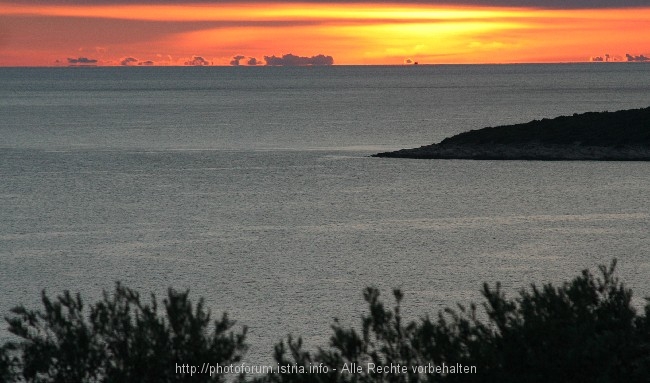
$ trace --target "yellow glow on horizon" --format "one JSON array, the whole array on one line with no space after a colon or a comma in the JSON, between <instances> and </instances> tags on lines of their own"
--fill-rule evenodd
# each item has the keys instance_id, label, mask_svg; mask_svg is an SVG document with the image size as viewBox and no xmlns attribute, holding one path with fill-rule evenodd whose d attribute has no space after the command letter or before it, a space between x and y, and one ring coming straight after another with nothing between
<instances>
[{"instance_id":1,"label":"yellow glow on horizon","mask_svg":"<svg viewBox=\"0 0 650 383\"><path fill-rule=\"evenodd\" d=\"M69 25L76 23L84 28L97 23L114 25L115 37L111 38L111 28L105 28L86 33L67 26L58 36L48 23L29 25L18 31L0 28L0 65L23 65L44 56L62 58L82 55L102 45L101 65L118 65L120 57L136 56L144 59L173 56L177 59L164 59L167 64L182 64L186 57L201 55L216 63L226 65L234 54L260 58L266 55L290 53L301 55L325 54L334 56L336 64L400 64L407 57L425 63L541 62L548 61L584 61L590 56L612 51L648 54L647 36L650 29L650 8L565 10L485 7L465 7L421 4L323 3L266 3L248 4L227 2L216 4L186 4L164 5L128 4L110 6L32 5L0 4L0 16L4 18L38 17ZM130 34L117 36L121 23L129 23ZM165 23L176 25L176 30L164 27ZM103 43L92 43L100 34Z\"/></svg>"},{"instance_id":2,"label":"yellow glow on horizon","mask_svg":"<svg viewBox=\"0 0 650 383\"><path fill-rule=\"evenodd\" d=\"M450 21L474 19L492 20L505 19L554 19L597 20L606 21L635 19L639 18L639 12L647 12L648 8L616 9L591 9L563 10L515 8L445 6L445 5L365 3L302 3L298 2L274 3L225 3L215 4L149 5L143 4L102 6L98 5L20 5L0 2L0 15L34 15L60 17L106 18L128 20L155 21L283 21L354 20L358 21L369 20L417 20Z\"/></svg>"},{"instance_id":3,"label":"yellow glow on horizon","mask_svg":"<svg viewBox=\"0 0 650 383\"><path fill-rule=\"evenodd\" d=\"M344 20L379 20L383 19L402 20L433 20L486 19L513 16L525 17L526 9L494 8L471 8L399 4L400 5L355 3L344 4L284 3L279 4L257 3L224 3L211 5L203 4L165 5L121 5L101 6L97 5L75 6L53 5L46 6L38 5L20 5L0 3L0 14L11 15L33 15L63 17L105 18L148 21L247 21Z\"/></svg>"}]
</instances>

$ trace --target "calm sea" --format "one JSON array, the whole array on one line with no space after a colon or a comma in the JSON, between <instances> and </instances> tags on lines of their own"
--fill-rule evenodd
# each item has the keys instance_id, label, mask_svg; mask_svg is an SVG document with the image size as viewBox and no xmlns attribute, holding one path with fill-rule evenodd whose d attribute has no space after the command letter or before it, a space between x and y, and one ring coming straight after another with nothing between
<instances>
[{"instance_id":1,"label":"calm sea","mask_svg":"<svg viewBox=\"0 0 650 383\"><path fill-rule=\"evenodd\" d=\"M500 281L512 293L532 283L562 282L581 271L618 257L620 277L635 291L637 305L650 293L650 163L416 160L368 158L374 152L428 144L469 129L589 111L614 110L650 106L650 64L256 68L2 68L0 76L0 315L19 303L38 308L42 288L53 296L65 289L81 292L90 303L118 280L143 292L164 293L167 287L190 288L194 299L203 296L216 315L226 310L232 318L249 327L249 363L270 362L273 344L289 333L304 336L308 345L325 345L334 316L353 326L364 309L362 288L375 284L387 293L396 286L405 292L405 315L415 318L459 302L479 301L481 283ZM8 337L3 327L0 339Z\"/></svg>"}]
</instances>

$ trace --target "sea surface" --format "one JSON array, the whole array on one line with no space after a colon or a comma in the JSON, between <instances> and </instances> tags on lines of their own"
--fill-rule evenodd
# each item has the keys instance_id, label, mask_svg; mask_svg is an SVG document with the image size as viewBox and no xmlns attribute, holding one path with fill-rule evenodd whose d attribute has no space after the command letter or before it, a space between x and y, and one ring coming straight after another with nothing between
<instances>
[{"instance_id":1,"label":"sea surface","mask_svg":"<svg viewBox=\"0 0 650 383\"><path fill-rule=\"evenodd\" d=\"M367 286L378 286L389 303L392 287L404 290L404 315L414 319L458 303L480 302L481 283L501 281L509 295L533 283L562 283L585 269L619 259L619 276L634 292L638 307L650 291L650 162L566 162L370 159L371 153L432 143L466 130L585 112L650 106L650 64L605 64L350 67L124 68L0 68L0 317L18 303L39 309L41 289L54 296L66 289L81 293L89 304L119 281L146 294L164 295L167 288L190 289L192 298L204 297L215 317L225 311L241 325L248 325L249 364L270 363L273 345L288 334L301 335L310 347L327 344L333 317L355 327L365 309L361 291ZM3 324L0 339L10 338Z\"/></svg>"}]
</instances>

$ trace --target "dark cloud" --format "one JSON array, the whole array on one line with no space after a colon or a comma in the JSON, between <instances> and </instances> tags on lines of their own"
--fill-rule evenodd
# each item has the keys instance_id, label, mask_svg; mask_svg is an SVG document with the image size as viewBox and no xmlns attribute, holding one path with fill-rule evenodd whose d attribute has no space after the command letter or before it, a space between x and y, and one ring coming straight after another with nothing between
<instances>
[{"instance_id":1,"label":"dark cloud","mask_svg":"<svg viewBox=\"0 0 650 383\"><path fill-rule=\"evenodd\" d=\"M597 56L591 57L591 61L594 62L606 62L613 61L613 58L609 55L611 54L606 54L602 56Z\"/></svg>"},{"instance_id":2,"label":"dark cloud","mask_svg":"<svg viewBox=\"0 0 650 383\"><path fill-rule=\"evenodd\" d=\"M649 57L642 55L636 56L628 54L626 54L626 60L629 62L650 62L650 57Z\"/></svg>"},{"instance_id":3,"label":"dark cloud","mask_svg":"<svg viewBox=\"0 0 650 383\"><path fill-rule=\"evenodd\" d=\"M155 64L153 61L149 60L141 62L139 62L138 65L143 66L151 66Z\"/></svg>"},{"instance_id":4,"label":"dark cloud","mask_svg":"<svg viewBox=\"0 0 650 383\"><path fill-rule=\"evenodd\" d=\"M230 65L234 66L238 66L242 65L242 60L246 60L246 65L251 66L255 66L263 63L259 61L254 57L248 57L241 55L236 55L238 56L234 56L230 62Z\"/></svg>"},{"instance_id":5,"label":"dark cloud","mask_svg":"<svg viewBox=\"0 0 650 383\"><path fill-rule=\"evenodd\" d=\"M317 66L332 65L334 61L332 56L326 56L321 54L316 56L308 57L298 56L291 54L286 54L281 57L271 56L264 56L265 61L267 66L306 66L310 65Z\"/></svg>"},{"instance_id":6,"label":"dark cloud","mask_svg":"<svg viewBox=\"0 0 650 383\"><path fill-rule=\"evenodd\" d=\"M96 65L99 61L95 59L91 59L84 57L80 57L78 58L67 58L67 61L69 65Z\"/></svg>"},{"instance_id":7,"label":"dark cloud","mask_svg":"<svg viewBox=\"0 0 650 383\"><path fill-rule=\"evenodd\" d=\"M193 56L191 60L185 62L184 65L193 66L208 66L212 64L203 58L204 57L198 56Z\"/></svg>"},{"instance_id":8,"label":"dark cloud","mask_svg":"<svg viewBox=\"0 0 650 383\"><path fill-rule=\"evenodd\" d=\"M650 6L649 0L439 0L359 0L355 2L395 4L396 3L411 4L450 5L491 6L524 7L566 9L611 8L646 7ZM48 5L57 4L96 5L101 4L105 5L142 3L150 5L161 4L178 4L178 0L150 0L146 1L128 0L15 0L11 3L34 4L43 4ZM237 3L276 3L285 2L282 0L232 0L226 2ZM348 0L304 0L301 2L310 3L348 3ZM215 0L192 0L192 3L199 3L214 4Z\"/></svg>"},{"instance_id":9,"label":"dark cloud","mask_svg":"<svg viewBox=\"0 0 650 383\"><path fill-rule=\"evenodd\" d=\"M120 63L122 66L135 65L138 61L138 59L132 57L129 57L122 59Z\"/></svg>"},{"instance_id":10,"label":"dark cloud","mask_svg":"<svg viewBox=\"0 0 650 383\"><path fill-rule=\"evenodd\" d=\"M240 64L240 60L244 59L245 57L246 56L238 55L236 57L235 55L231 61L230 60L230 65L235 66L239 66Z\"/></svg>"}]
</instances>

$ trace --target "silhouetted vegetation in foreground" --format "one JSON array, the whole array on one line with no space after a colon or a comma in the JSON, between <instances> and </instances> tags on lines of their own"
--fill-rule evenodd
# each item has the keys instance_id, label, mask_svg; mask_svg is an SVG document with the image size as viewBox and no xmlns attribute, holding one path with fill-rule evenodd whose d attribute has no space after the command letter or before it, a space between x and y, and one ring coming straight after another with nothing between
<instances>
[{"instance_id":1,"label":"silhouetted vegetation in foreground","mask_svg":"<svg viewBox=\"0 0 650 383\"><path fill-rule=\"evenodd\" d=\"M149 303L143 301L138 293L117 283L114 294L104 293L104 299L86 309L79 294L74 296L68 291L53 301L42 293L43 310L29 310L22 306L12 309L13 316L7 318L10 332L21 338L21 342L4 344L0 361L0 381L55 382L191 382L223 381L223 376L193 375L176 374L175 365L180 362L197 365L205 363L226 364L239 362L245 350L245 327L240 333L232 330L234 323L224 314L221 319L211 321L202 299L194 306L188 298L188 292L178 292L170 288L161 308L153 294Z\"/></svg>"},{"instance_id":2,"label":"silhouetted vegetation in foreground","mask_svg":"<svg viewBox=\"0 0 650 383\"><path fill-rule=\"evenodd\" d=\"M507 298L498 283L494 286L484 285L482 311L474 304L445 310L432 317L426 316L415 321L404 321L401 311L402 292L393 291L395 303L391 308L384 305L376 288L368 288L363 292L369 311L361 317L361 328L347 328L335 320L330 344L313 350L304 350L301 338L289 337L275 346L276 366L292 366L289 374L277 370L262 376L237 376L232 378L257 382L626 382L650 382L650 303L640 315L631 304L632 293L614 275L614 261L610 267L601 266L598 276L586 270L571 281L558 286L549 284L520 291L516 298ZM177 364L202 365L206 363L226 365L240 361L245 349L245 327L241 332L233 331L233 323L225 315L212 323L201 299L194 308L186 293L170 290L160 310L153 295L149 304L143 304L137 293L118 284L115 291L85 311L80 297L67 292L52 301L43 293L44 311L34 311L18 306L7 319L10 331L21 340L4 344L0 353L0 377L1 381L56 382L175 382L225 381L224 375L178 373ZM406 370L378 373L367 368L371 366L405 366ZM416 371L418 367L439 366L438 372L426 373ZM328 366L314 374L315 366ZM464 367L475 367L472 374Z\"/></svg>"}]
</instances>

